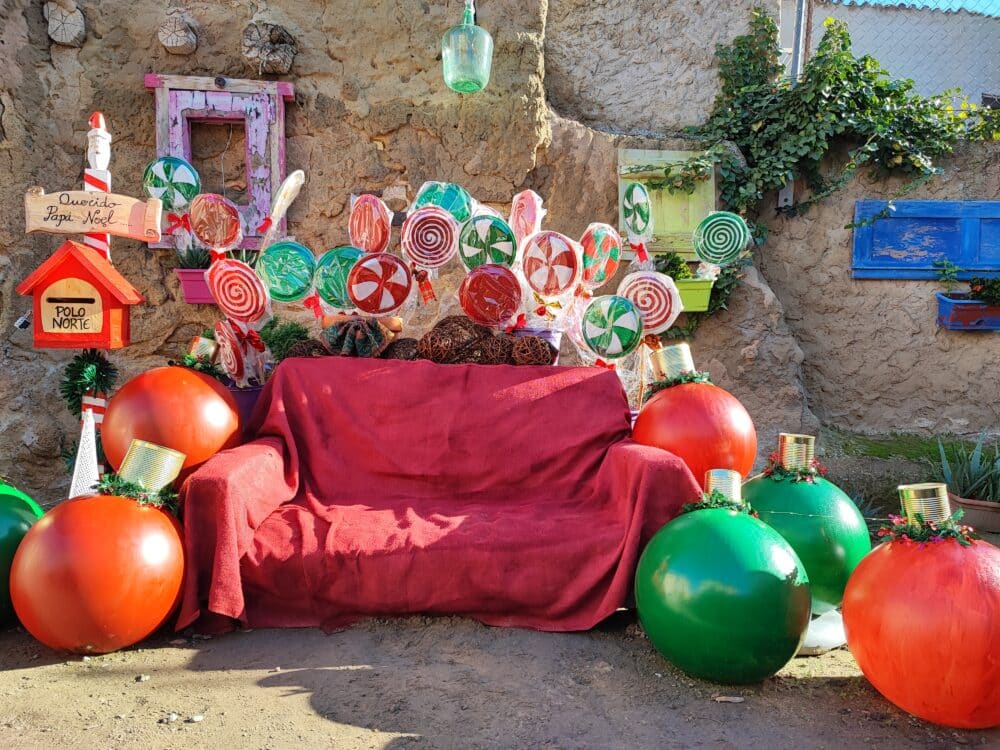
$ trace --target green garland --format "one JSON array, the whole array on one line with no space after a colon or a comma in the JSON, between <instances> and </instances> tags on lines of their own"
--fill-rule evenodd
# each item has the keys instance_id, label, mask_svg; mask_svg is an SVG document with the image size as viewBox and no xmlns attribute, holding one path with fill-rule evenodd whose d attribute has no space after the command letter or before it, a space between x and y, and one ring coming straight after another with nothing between
<instances>
[{"instance_id":1,"label":"green garland","mask_svg":"<svg viewBox=\"0 0 1000 750\"><path fill-rule=\"evenodd\" d=\"M99 493L103 495L110 495L129 498L134 500L140 505L150 505L170 512L176 515L178 511L178 495L169 485L156 492L151 492L139 484L122 479L119 475L112 473L102 475L97 486Z\"/></svg>"},{"instance_id":2,"label":"green garland","mask_svg":"<svg viewBox=\"0 0 1000 750\"><path fill-rule=\"evenodd\" d=\"M65 400L70 411L75 417L81 417L82 398L89 390L107 396L114 389L119 372L116 366L111 363L103 353L95 349L86 349L73 357L66 366L59 387L61 396Z\"/></svg>"},{"instance_id":3,"label":"green garland","mask_svg":"<svg viewBox=\"0 0 1000 750\"><path fill-rule=\"evenodd\" d=\"M808 469L788 470L781 463L778 452L773 452L769 457L767 466L761 474L777 482L788 481L795 483L803 482L814 483L817 478L825 477L827 468L814 458Z\"/></svg>"},{"instance_id":4,"label":"green garland","mask_svg":"<svg viewBox=\"0 0 1000 750\"><path fill-rule=\"evenodd\" d=\"M274 316L259 332L260 336L269 349L276 364L287 357L288 350L296 343L310 339L309 330L303 325L294 321L283 321Z\"/></svg>"},{"instance_id":5,"label":"green garland","mask_svg":"<svg viewBox=\"0 0 1000 750\"><path fill-rule=\"evenodd\" d=\"M682 384L689 383L711 383L709 372L691 371L685 371L678 376L673 378L653 381L648 384L644 399L644 403L657 393L668 388Z\"/></svg>"},{"instance_id":6,"label":"green garland","mask_svg":"<svg viewBox=\"0 0 1000 750\"><path fill-rule=\"evenodd\" d=\"M190 354L185 354L180 361L176 361L172 360L168 361L168 365L185 367L207 375L227 384L229 380L224 370L219 366L211 361L208 357L203 355L197 356Z\"/></svg>"},{"instance_id":7,"label":"green garland","mask_svg":"<svg viewBox=\"0 0 1000 750\"><path fill-rule=\"evenodd\" d=\"M884 541L900 541L906 543L939 543L947 539L954 539L963 546L970 546L972 541L980 538L972 527L959 523L965 512L959 508L950 518L940 522L926 521L918 513L914 521L899 515L889 515L890 524L881 526L876 533L877 538Z\"/></svg>"},{"instance_id":8,"label":"green garland","mask_svg":"<svg viewBox=\"0 0 1000 750\"><path fill-rule=\"evenodd\" d=\"M700 510L721 508L735 511L757 517L758 515L747 502L735 501L729 498L718 490L713 490L709 493L703 493L701 500L683 505L681 509L681 514L684 514Z\"/></svg>"}]
</instances>

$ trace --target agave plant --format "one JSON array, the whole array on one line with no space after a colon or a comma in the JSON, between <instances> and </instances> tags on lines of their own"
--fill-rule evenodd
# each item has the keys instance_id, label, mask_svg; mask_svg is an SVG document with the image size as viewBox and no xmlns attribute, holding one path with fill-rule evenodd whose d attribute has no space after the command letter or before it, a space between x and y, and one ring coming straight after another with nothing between
<instances>
[{"instance_id":1,"label":"agave plant","mask_svg":"<svg viewBox=\"0 0 1000 750\"><path fill-rule=\"evenodd\" d=\"M1000 443L993 444L992 448L986 445L986 434L982 433L970 451L966 444L955 444L950 448L951 458L943 444L938 440L941 463L940 469L942 481L946 483L952 493L960 497L1000 503Z\"/></svg>"}]
</instances>

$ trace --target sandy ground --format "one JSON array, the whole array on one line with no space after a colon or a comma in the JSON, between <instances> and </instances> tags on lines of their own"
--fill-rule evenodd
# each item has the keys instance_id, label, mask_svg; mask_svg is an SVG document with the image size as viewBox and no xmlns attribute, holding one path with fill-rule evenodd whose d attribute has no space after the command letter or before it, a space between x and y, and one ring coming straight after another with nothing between
<instances>
[{"instance_id":1,"label":"sandy ground","mask_svg":"<svg viewBox=\"0 0 1000 750\"><path fill-rule=\"evenodd\" d=\"M160 634L136 649L98 657L64 657L47 650L17 628L0 633L0 748L329 748L656 748L679 747L816 748L1000 746L1000 730L965 732L933 726L903 714L880 697L861 676L846 650L794 661L776 677L754 687L725 687L693 680L674 670L655 653L630 615L624 613L598 630L577 635L490 628L459 618L371 621L329 636L314 630L252 631L200 640ZM718 702L717 697L742 698L742 702Z\"/></svg>"}]
</instances>

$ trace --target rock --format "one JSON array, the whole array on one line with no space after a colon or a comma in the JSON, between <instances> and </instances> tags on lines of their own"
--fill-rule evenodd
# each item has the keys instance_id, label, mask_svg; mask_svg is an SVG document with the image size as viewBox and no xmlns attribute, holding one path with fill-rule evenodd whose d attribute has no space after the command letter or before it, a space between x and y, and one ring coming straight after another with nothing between
<instances>
[{"instance_id":1,"label":"rock","mask_svg":"<svg viewBox=\"0 0 1000 750\"><path fill-rule=\"evenodd\" d=\"M195 714L190 716L186 719L186 723L199 723L204 721L204 715L200 714Z\"/></svg>"},{"instance_id":2,"label":"rock","mask_svg":"<svg viewBox=\"0 0 1000 750\"><path fill-rule=\"evenodd\" d=\"M272 74L283 75L290 71L297 49L296 42L290 33L282 26L263 22L253 22L244 29L242 41L242 54L248 65L259 74Z\"/></svg>"},{"instance_id":3,"label":"rock","mask_svg":"<svg viewBox=\"0 0 1000 750\"><path fill-rule=\"evenodd\" d=\"M43 5L43 14L48 23L48 34L51 40L64 46L81 47L86 37L86 26L84 17L72 0L53 0Z\"/></svg>"},{"instance_id":4,"label":"rock","mask_svg":"<svg viewBox=\"0 0 1000 750\"><path fill-rule=\"evenodd\" d=\"M179 55L187 55L193 53L197 48L197 35L187 22L181 15L174 14L168 16L160 26L158 30L158 38L161 44L169 53Z\"/></svg>"},{"instance_id":5,"label":"rock","mask_svg":"<svg viewBox=\"0 0 1000 750\"><path fill-rule=\"evenodd\" d=\"M172 712L158 720L158 723L165 724L174 723L178 721L180 717L177 713Z\"/></svg>"},{"instance_id":6,"label":"rock","mask_svg":"<svg viewBox=\"0 0 1000 750\"><path fill-rule=\"evenodd\" d=\"M713 696L712 700L718 703L730 703L735 704L742 703L746 700L742 697L736 696L720 696Z\"/></svg>"},{"instance_id":7,"label":"rock","mask_svg":"<svg viewBox=\"0 0 1000 750\"><path fill-rule=\"evenodd\" d=\"M136 676L134 681L138 683L146 682L150 680L150 676L146 674L141 674Z\"/></svg>"}]
</instances>

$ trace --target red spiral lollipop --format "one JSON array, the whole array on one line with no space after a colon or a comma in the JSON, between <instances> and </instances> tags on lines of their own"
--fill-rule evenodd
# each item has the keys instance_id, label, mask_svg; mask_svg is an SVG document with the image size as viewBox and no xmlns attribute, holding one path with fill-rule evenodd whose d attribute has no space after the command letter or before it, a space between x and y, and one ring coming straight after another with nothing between
<instances>
[{"instance_id":1,"label":"red spiral lollipop","mask_svg":"<svg viewBox=\"0 0 1000 750\"><path fill-rule=\"evenodd\" d=\"M353 266L347 277L347 290L349 298L360 311L375 315L386 314L402 306L410 292L412 285L412 276L410 271L400 259L388 253L374 253L361 256Z\"/></svg>"},{"instance_id":2,"label":"red spiral lollipop","mask_svg":"<svg viewBox=\"0 0 1000 750\"><path fill-rule=\"evenodd\" d=\"M574 287L579 277L581 262L579 245L567 237L555 231L545 230L526 238L522 262L524 274L530 288L538 294L549 297L559 296Z\"/></svg>"},{"instance_id":3,"label":"red spiral lollipop","mask_svg":"<svg viewBox=\"0 0 1000 750\"><path fill-rule=\"evenodd\" d=\"M511 211L508 222L512 229L519 244L527 237L539 231L541 227L542 220L546 212L541 197L531 190L526 190L515 195L512 201Z\"/></svg>"},{"instance_id":4,"label":"red spiral lollipop","mask_svg":"<svg viewBox=\"0 0 1000 750\"><path fill-rule=\"evenodd\" d=\"M239 384L245 380L245 362L240 342L234 332L231 324L227 321L218 321L215 325L215 339L218 347L220 362L222 367L232 380Z\"/></svg>"},{"instance_id":5,"label":"red spiral lollipop","mask_svg":"<svg viewBox=\"0 0 1000 750\"><path fill-rule=\"evenodd\" d=\"M645 334L658 334L669 329L683 309L679 292L672 278L662 273L650 271L638 271L630 274L623 279L617 290L618 295L631 301L638 308L642 321Z\"/></svg>"},{"instance_id":6,"label":"red spiral lollipop","mask_svg":"<svg viewBox=\"0 0 1000 750\"><path fill-rule=\"evenodd\" d=\"M213 263L207 272L206 279L217 305L226 317L244 323L250 323L258 320L267 313L269 299L267 289L251 267L245 263L231 259L224 259Z\"/></svg>"},{"instance_id":7,"label":"red spiral lollipop","mask_svg":"<svg viewBox=\"0 0 1000 750\"><path fill-rule=\"evenodd\" d=\"M379 197L371 194L363 194L357 198L351 210L349 221L349 234L352 246L358 247L370 253L383 252L389 245L391 233L391 215L387 206Z\"/></svg>"},{"instance_id":8,"label":"red spiral lollipop","mask_svg":"<svg viewBox=\"0 0 1000 750\"><path fill-rule=\"evenodd\" d=\"M425 269L435 269L443 266L457 253L459 225L448 212L435 206L425 206L409 214L403 223L401 243L404 251L409 258L417 267Z\"/></svg>"},{"instance_id":9,"label":"red spiral lollipop","mask_svg":"<svg viewBox=\"0 0 1000 750\"><path fill-rule=\"evenodd\" d=\"M515 275L507 268L498 264L484 264L470 271L464 280L459 290L459 299L463 310L469 318L478 323L488 326L499 326L514 317L521 305L522 297L521 287Z\"/></svg>"}]
</instances>

